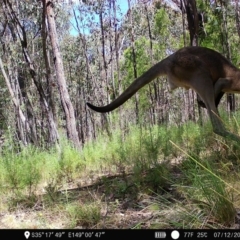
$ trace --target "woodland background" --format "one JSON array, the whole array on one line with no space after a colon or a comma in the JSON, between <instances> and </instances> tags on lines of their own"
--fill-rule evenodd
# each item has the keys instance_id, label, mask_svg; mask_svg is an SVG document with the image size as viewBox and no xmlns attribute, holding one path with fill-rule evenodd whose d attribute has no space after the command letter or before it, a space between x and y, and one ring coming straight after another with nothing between
<instances>
[{"instance_id":1,"label":"woodland background","mask_svg":"<svg viewBox=\"0 0 240 240\"><path fill-rule=\"evenodd\" d=\"M16 142L26 145L31 143L37 146L50 145L56 142L61 134L66 135L73 143L77 147L83 146L86 141L97 137L99 131L107 131L110 135L113 128L118 127L123 131L130 124L142 123L150 125L159 124L180 124L190 120L195 122L202 119L205 113L197 106L195 94L191 91L179 90L169 95L166 79L162 78L158 79L142 90L122 107L114 112L106 115L97 114L87 109L85 102L89 101L97 105L107 104L118 96L135 78L139 76L154 64L183 46L198 45L212 48L220 52L236 65L239 65L239 40L240 36L239 9L238 1L126 1L122 4L129 6L125 15L121 14L121 8L116 1L54 1L50 2L38 1L4 1L1 9L1 64L0 129L3 134L9 128ZM222 104L228 112L235 110L238 106L234 96L230 95ZM52 22L48 19L49 14L53 14ZM47 11L42 11L50 4ZM116 116L113 120L112 115Z\"/></svg>"},{"instance_id":2,"label":"woodland background","mask_svg":"<svg viewBox=\"0 0 240 240\"><path fill-rule=\"evenodd\" d=\"M236 184L239 179L239 148L212 133L206 111L199 106L194 92L179 89L169 94L167 81L165 77L158 78L142 89L122 106L113 112L106 114L99 114L87 108L86 101L100 106L111 102L135 79L157 62L184 46L204 46L219 51L235 65L239 67L240 59L240 2L236 0L96 0L63 1L35 0L28 1L12 0L3 0L0 9L0 126L1 148L0 160L1 184L0 192L2 196L1 207L0 227L47 227L84 227L105 228L120 227L145 228L178 227L186 228L207 227L236 227L237 223L236 216L239 203L238 197L240 192ZM229 94L221 100L220 110L224 122L232 131L239 132L239 103L237 95ZM86 199L75 190L90 183L89 188L80 190L89 196ZM51 219L49 212L59 219ZM27 215L32 221L26 221ZM24 224L18 221L23 218Z\"/></svg>"}]
</instances>

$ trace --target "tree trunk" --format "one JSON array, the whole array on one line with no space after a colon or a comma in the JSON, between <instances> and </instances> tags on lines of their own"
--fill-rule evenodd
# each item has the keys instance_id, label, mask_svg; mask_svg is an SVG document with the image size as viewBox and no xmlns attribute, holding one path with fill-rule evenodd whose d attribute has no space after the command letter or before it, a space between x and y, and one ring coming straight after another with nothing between
<instances>
[{"instance_id":1,"label":"tree trunk","mask_svg":"<svg viewBox=\"0 0 240 240\"><path fill-rule=\"evenodd\" d=\"M240 13L239 4L239 0L235 0L236 7L235 10L236 26L239 38L240 36L240 18L239 20L240 16L239 11Z\"/></svg>"},{"instance_id":2,"label":"tree trunk","mask_svg":"<svg viewBox=\"0 0 240 240\"><path fill-rule=\"evenodd\" d=\"M153 81L153 85L154 95L152 92L151 85L148 85L149 89L149 93L152 105L150 112L152 109L152 112L150 114L150 118L151 124L156 124L156 113L157 113L156 109L159 109L160 106L158 105L159 101L157 101L157 90L156 81ZM152 34L150 22L147 5L146 2L144 6L147 20L148 33L149 35L150 47L150 51L151 65L153 65L153 47Z\"/></svg>"},{"instance_id":3,"label":"tree trunk","mask_svg":"<svg viewBox=\"0 0 240 240\"><path fill-rule=\"evenodd\" d=\"M54 61L56 73L58 84L60 95L61 101L65 115L66 119L67 134L69 139L73 143L75 147L80 148L80 142L78 137L78 133L76 127L76 121L74 113L74 111L67 88L66 83L62 59L59 47L57 36L56 26L54 16L55 16L53 10L53 2L48 0L42 0L46 2L47 21L48 19L49 32L53 51L54 57Z\"/></svg>"},{"instance_id":4,"label":"tree trunk","mask_svg":"<svg viewBox=\"0 0 240 240\"><path fill-rule=\"evenodd\" d=\"M182 3L181 8L182 9L182 13L186 13L187 17L189 34L190 34L190 46L198 46L198 37L199 27L198 14L196 6L196 1L194 0L182 0L181 3ZM188 94L188 102L187 100L188 106L188 110L189 120L196 120L195 115L194 103L196 98L196 95L194 91L193 90L189 90L187 94ZM202 122L202 118L201 109L198 103L198 111L199 115L200 123Z\"/></svg>"},{"instance_id":5,"label":"tree trunk","mask_svg":"<svg viewBox=\"0 0 240 240\"><path fill-rule=\"evenodd\" d=\"M136 56L135 43L134 36L133 25L131 9L131 5L130 0L128 0L128 9L130 26L131 42L132 53L133 61L134 78L136 79L138 74L137 73L137 67ZM138 92L137 94L136 92L135 97L136 105L135 103L136 109L136 123L139 123L139 101Z\"/></svg>"},{"instance_id":6,"label":"tree trunk","mask_svg":"<svg viewBox=\"0 0 240 240\"><path fill-rule=\"evenodd\" d=\"M41 31L42 41L42 47L44 60L46 71L46 76L48 88L48 92L47 93L49 106L51 107L54 121L56 125L56 129L57 127L57 118L56 109L53 96L53 90L54 80L53 75L51 69L48 51L47 48L47 38L46 19L46 10L45 12L46 7L45 3L47 2L43 1L42 21L42 27Z\"/></svg>"},{"instance_id":7,"label":"tree trunk","mask_svg":"<svg viewBox=\"0 0 240 240\"><path fill-rule=\"evenodd\" d=\"M103 67L104 71L103 69L104 75L103 73L106 83L107 89L109 88L108 73L108 67L106 57L105 49L106 45L105 38L104 23L103 19L104 11L104 1L100 2L102 3L99 2L100 11L99 14L99 18L101 31L101 35L102 53L101 51L103 61L103 65L104 66L100 66L102 70L102 67ZM109 128L109 122L106 114L102 114L101 116L102 120L102 124L106 129L107 132L110 137L111 134ZM108 104L110 102L110 98L109 91L107 91L107 100Z\"/></svg>"},{"instance_id":8,"label":"tree trunk","mask_svg":"<svg viewBox=\"0 0 240 240\"><path fill-rule=\"evenodd\" d=\"M2 61L0 57L0 68L2 73L4 77L5 82L9 92L14 105L16 110L17 116L17 120L16 122L18 126L18 128L20 139L24 145L27 145L26 137L26 133L27 133L29 128L27 123L26 118L23 113L20 107L19 102L16 98L13 90L11 86L9 78L8 78L4 68Z\"/></svg>"},{"instance_id":9,"label":"tree trunk","mask_svg":"<svg viewBox=\"0 0 240 240\"><path fill-rule=\"evenodd\" d=\"M227 20L227 2L221 0L220 3L221 1L222 19L223 23L222 25L223 43L223 47L224 51L226 54L227 59L231 61L231 56L230 45L228 37ZM227 95L227 103L229 112L234 112L235 110L235 95L232 93L228 94Z\"/></svg>"}]
</instances>

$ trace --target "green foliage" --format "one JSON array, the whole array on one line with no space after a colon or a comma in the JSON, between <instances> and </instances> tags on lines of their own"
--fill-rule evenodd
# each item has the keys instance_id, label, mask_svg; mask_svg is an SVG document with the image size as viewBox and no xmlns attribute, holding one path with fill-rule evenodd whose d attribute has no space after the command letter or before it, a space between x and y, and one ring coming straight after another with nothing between
<instances>
[{"instance_id":1,"label":"green foliage","mask_svg":"<svg viewBox=\"0 0 240 240\"><path fill-rule=\"evenodd\" d=\"M11 152L7 152L1 160L1 169L3 173L3 178L2 180L4 184L2 184L3 189L1 190L11 189L12 191L16 191L21 190L27 187L28 189L29 195L33 194L33 193L41 179L41 174L39 166L39 161L41 156L39 152L35 148L29 147L24 149L18 154Z\"/></svg>"},{"instance_id":2,"label":"green foliage","mask_svg":"<svg viewBox=\"0 0 240 240\"><path fill-rule=\"evenodd\" d=\"M79 204L74 204L67 206L67 211L70 217L70 227L73 228L77 226L78 225L85 227L90 227L95 225L99 222L101 217L99 205L95 203L91 203L85 204L77 203Z\"/></svg>"},{"instance_id":3,"label":"green foliage","mask_svg":"<svg viewBox=\"0 0 240 240\"><path fill-rule=\"evenodd\" d=\"M223 9L220 7L216 7L214 3L210 5L205 1L200 0L197 3L200 10L204 12L204 31L199 34L200 45L211 48L220 52L226 55L226 42L228 42L230 49L230 54L231 60L234 64L238 65L240 61L239 52L238 54L239 46L239 37L237 32L235 11L234 5L230 4L227 4L226 14L227 28L227 40L223 28Z\"/></svg>"},{"instance_id":4,"label":"green foliage","mask_svg":"<svg viewBox=\"0 0 240 240\"><path fill-rule=\"evenodd\" d=\"M154 34L157 35L163 36L163 37L168 35L169 31L169 27L171 22L170 21L168 13L166 12L164 8L158 9L154 16L154 21L155 25L154 26Z\"/></svg>"},{"instance_id":5,"label":"green foliage","mask_svg":"<svg viewBox=\"0 0 240 240\"><path fill-rule=\"evenodd\" d=\"M66 182L70 182L78 176L82 171L84 171L86 163L83 161L81 156L77 150L73 148L68 144L64 144L64 150L61 150L60 158L58 162L59 166L59 172L58 177L62 178L60 179L65 179Z\"/></svg>"},{"instance_id":6,"label":"green foliage","mask_svg":"<svg viewBox=\"0 0 240 240\"><path fill-rule=\"evenodd\" d=\"M154 49L153 54L155 60L158 61L171 53L171 51L179 48L183 46L183 40L181 28L179 28L179 24L183 24L181 22L181 14L173 14L172 12L168 12L165 8L159 8L154 15L154 21L153 32L155 36L157 41L154 42L153 49Z\"/></svg>"},{"instance_id":7,"label":"green foliage","mask_svg":"<svg viewBox=\"0 0 240 240\"><path fill-rule=\"evenodd\" d=\"M180 20L180 15L171 16L171 20L169 14L163 7L154 13L153 22L151 26L151 30L154 37L150 43L149 37L146 37L146 35L142 35L134 40L134 49L136 60L136 66L137 77L141 76L145 72L155 63L163 59L182 45L182 38L180 38L181 33L176 26L172 27L172 24ZM127 48L124 52L124 58L121 62L120 68L123 75L121 83L122 83L122 88L125 89L135 80L134 71L134 58L132 46ZM154 91L152 87L152 83L150 83L149 86L143 88L138 91L138 97L139 115L144 119L150 108L151 101L150 92L150 88L153 95ZM125 104L126 108L132 110L134 107L135 98L133 97ZM116 82L115 84L118 90L118 82Z\"/></svg>"},{"instance_id":8,"label":"green foliage","mask_svg":"<svg viewBox=\"0 0 240 240\"><path fill-rule=\"evenodd\" d=\"M150 68L152 64L151 63L152 61L150 56L151 56L149 48L150 42L144 37L138 39L135 43L135 47L136 61L136 69L138 78L140 76ZM123 87L123 89L126 89L135 79L134 73L133 58L132 47L131 49L130 47L125 50L124 55L124 62L122 62L121 69L125 71L126 72L125 76L122 81ZM144 115L145 111L149 109L149 89L148 87L144 87L138 91L139 97L139 107L140 115ZM130 105L132 109L135 105L134 102L134 98L132 98L128 101L129 107Z\"/></svg>"},{"instance_id":9,"label":"green foliage","mask_svg":"<svg viewBox=\"0 0 240 240\"><path fill-rule=\"evenodd\" d=\"M1 193L8 192L10 189L13 194L11 199L15 202L22 201L25 197L26 193L29 197L35 195L39 185L45 182L45 190L49 195L51 200L55 201L55 193L67 183L72 181L77 177L81 175L85 168L85 163L77 150L71 147L66 141L62 141L60 147L54 148L49 151L45 151L31 146L23 148L20 153L15 153L11 148L5 149L0 157L0 170L1 176L0 181Z\"/></svg>"},{"instance_id":10,"label":"green foliage","mask_svg":"<svg viewBox=\"0 0 240 240\"><path fill-rule=\"evenodd\" d=\"M147 70L150 66L150 55L146 50L150 46L149 41L144 37L140 37L135 43L135 47L134 45L135 50L136 60L137 66L136 67L138 76L139 76ZM122 64L122 70L126 71L127 73L125 78L124 79L123 85L125 88L130 85L130 84L134 79L133 57L133 55L131 46L124 51L124 61Z\"/></svg>"}]
</instances>

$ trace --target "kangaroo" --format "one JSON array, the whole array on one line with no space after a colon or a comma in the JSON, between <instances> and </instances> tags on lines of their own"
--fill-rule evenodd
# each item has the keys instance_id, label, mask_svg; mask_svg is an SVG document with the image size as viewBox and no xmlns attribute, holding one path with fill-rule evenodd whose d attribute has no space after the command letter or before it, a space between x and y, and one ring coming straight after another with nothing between
<instances>
[{"instance_id":1,"label":"kangaroo","mask_svg":"<svg viewBox=\"0 0 240 240\"><path fill-rule=\"evenodd\" d=\"M87 102L88 107L98 112L108 112L117 108L130 98L141 88L156 78L160 76L166 75L169 82L170 92L179 87L182 87L186 89L193 89L198 95L198 100L201 106L207 108L208 114L210 118L214 133L240 143L240 137L226 130L226 129L221 120L217 107L224 93L236 93L240 92L240 70L235 67L232 63L219 53L211 49L203 47L184 47L157 63L139 77L117 98L109 104L105 106L97 107Z\"/></svg>"}]
</instances>

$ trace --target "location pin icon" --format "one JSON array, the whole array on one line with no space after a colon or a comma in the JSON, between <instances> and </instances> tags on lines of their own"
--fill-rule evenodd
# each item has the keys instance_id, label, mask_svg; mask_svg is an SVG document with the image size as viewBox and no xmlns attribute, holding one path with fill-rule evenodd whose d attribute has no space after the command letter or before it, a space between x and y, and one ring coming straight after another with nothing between
<instances>
[{"instance_id":1,"label":"location pin icon","mask_svg":"<svg viewBox=\"0 0 240 240\"><path fill-rule=\"evenodd\" d=\"M30 232L29 231L25 231L24 234L27 240L29 238L30 234Z\"/></svg>"}]
</instances>

